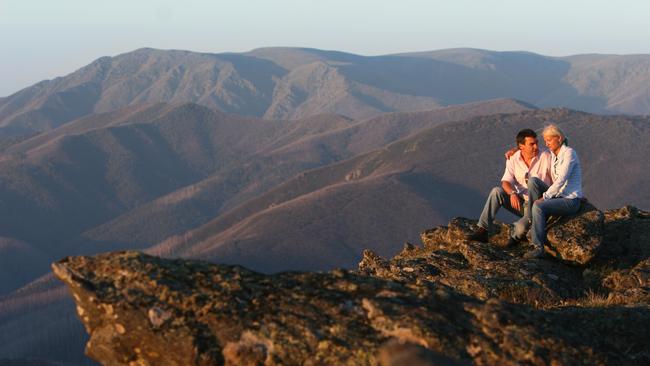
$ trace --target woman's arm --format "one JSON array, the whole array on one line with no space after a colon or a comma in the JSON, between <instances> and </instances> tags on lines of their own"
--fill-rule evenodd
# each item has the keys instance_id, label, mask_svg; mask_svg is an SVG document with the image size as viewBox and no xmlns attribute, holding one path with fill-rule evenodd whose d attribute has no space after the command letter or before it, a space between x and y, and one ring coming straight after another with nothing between
<instances>
[{"instance_id":1,"label":"woman's arm","mask_svg":"<svg viewBox=\"0 0 650 366\"><path fill-rule=\"evenodd\" d=\"M556 197L560 194L566 185L569 175L578 163L577 153L571 148L567 148L563 151L563 155L558 163L556 170L557 179L555 179L547 191L543 193L543 198L548 199Z\"/></svg>"}]
</instances>

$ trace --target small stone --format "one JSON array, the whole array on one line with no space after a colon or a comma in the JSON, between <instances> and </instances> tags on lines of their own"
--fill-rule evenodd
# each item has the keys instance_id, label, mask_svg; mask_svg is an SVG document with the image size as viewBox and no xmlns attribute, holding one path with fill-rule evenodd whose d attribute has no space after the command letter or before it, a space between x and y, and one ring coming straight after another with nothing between
<instances>
[{"instance_id":1,"label":"small stone","mask_svg":"<svg viewBox=\"0 0 650 366\"><path fill-rule=\"evenodd\" d=\"M472 356L474 357L478 355L482 352L482 348L480 345L474 344L468 344L466 348L467 353Z\"/></svg>"},{"instance_id":2,"label":"small stone","mask_svg":"<svg viewBox=\"0 0 650 366\"><path fill-rule=\"evenodd\" d=\"M116 323L115 326L115 330L116 330L118 334L125 334L126 330L124 326L118 323Z\"/></svg>"},{"instance_id":3,"label":"small stone","mask_svg":"<svg viewBox=\"0 0 650 366\"><path fill-rule=\"evenodd\" d=\"M168 320L172 317L171 311L164 310L158 307L151 307L148 312L148 317L150 321L154 328L158 328L164 324Z\"/></svg>"},{"instance_id":4,"label":"small stone","mask_svg":"<svg viewBox=\"0 0 650 366\"><path fill-rule=\"evenodd\" d=\"M450 297L451 296L449 291L443 288L439 288L435 290L435 292L436 296L440 299L449 299Z\"/></svg>"},{"instance_id":5,"label":"small stone","mask_svg":"<svg viewBox=\"0 0 650 366\"><path fill-rule=\"evenodd\" d=\"M404 267L403 266L402 271L406 272L411 273L415 271L414 268L410 267Z\"/></svg>"},{"instance_id":6,"label":"small stone","mask_svg":"<svg viewBox=\"0 0 650 366\"><path fill-rule=\"evenodd\" d=\"M326 340L319 342L317 348L320 350L327 350L329 347L330 349L331 342Z\"/></svg>"},{"instance_id":7,"label":"small stone","mask_svg":"<svg viewBox=\"0 0 650 366\"><path fill-rule=\"evenodd\" d=\"M359 286L355 283L349 282L351 283L347 283L346 286L347 290L351 292L357 291L359 288Z\"/></svg>"},{"instance_id":8,"label":"small stone","mask_svg":"<svg viewBox=\"0 0 650 366\"><path fill-rule=\"evenodd\" d=\"M107 315L112 315L113 313L113 306L110 304L102 304L102 306L104 310Z\"/></svg>"},{"instance_id":9,"label":"small stone","mask_svg":"<svg viewBox=\"0 0 650 366\"><path fill-rule=\"evenodd\" d=\"M337 277L338 278L343 278L347 275L346 274L345 270L338 268L336 269L335 269L331 272L333 276Z\"/></svg>"},{"instance_id":10,"label":"small stone","mask_svg":"<svg viewBox=\"0 0 650 366\"><path fill-rule=\"evenodd\" d=\"M417 344L406 342L402 342L396 338L392 338L381 346L378 356L379 365L384 366L419 365L455 365L459 364L452 359L442 354L433 351Z\"/></svg>"},{"instance_id":11,"label":"small stone","mask_svg":"<svg viewBox=\"0 0 650 366\"><path fill-rule=\"evenodd\" d=\"M394 297L399 296L399 293L389 290L382 290L376 294L376 297Z\"/></svg>"}]
</instances>

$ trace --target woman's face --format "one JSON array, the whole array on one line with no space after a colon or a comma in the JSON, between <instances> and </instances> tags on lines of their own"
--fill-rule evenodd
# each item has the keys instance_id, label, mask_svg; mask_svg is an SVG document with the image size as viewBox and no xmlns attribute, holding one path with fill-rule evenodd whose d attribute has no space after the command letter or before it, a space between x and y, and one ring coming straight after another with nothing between
<instances>
[{"instance_id":1,"label":"woman's face","mask_svg":"<svg viewBox=\"0 0 650 366\"><path fill-rule=\"evenodd\" d=\"M556 152L560 147L562 142L560 136L554 135L545 135L543 137L546 145L551 151Z\"/></svg>"}]
</instances>

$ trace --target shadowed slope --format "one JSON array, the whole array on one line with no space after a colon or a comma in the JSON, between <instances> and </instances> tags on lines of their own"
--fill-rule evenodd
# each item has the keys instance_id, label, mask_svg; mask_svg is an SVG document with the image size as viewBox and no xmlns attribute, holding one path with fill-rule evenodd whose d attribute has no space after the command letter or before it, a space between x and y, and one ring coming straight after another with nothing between
<instances>
[{"instance_id":1,"label":"shadowed slope","mask_svg":"<svg viewBox=\"0 0 650 366\"><path fill-rule=\"evenodd\" d=\"M32 280L43 272L43 267L52 260L52 257L35 248L27 243L13 239L0 237L0 295L7 293L15 289L19 284L23 284Z\"/></svg>"},{"instance_id":2,"label":"shadowed slope","mask_svg":"<svg viewBox=\"0 0 650 366\"><path fill-rule=\"evenodd\" d=\"M80 244L79 235L85 231L112 220L122 214L185 187L190 186L220 171L226 171L228 180L239 180L239 164L263 149L275 148L307 136L349 126L353 121L342 116L322 115L295 121L265 120L228 115L196 104L142 106L81 119L12 147L12 154L4 154L0 166L0 209L3 219L0 223L0 232L4 236L18 239L30 244L30 248L43 253L48 259L69 253L78 248L83 253L94 253L102 248L89 245L86 239ZM22 274L3 276L2 290L19 286L47 269L43 261L31 263L29 256L22 255L12 268L25 268ZM158 232L161 221L142 216L138 230ZM183 211L178 223L184 231L196 226L192 212ZM234 193L227 189L218 195L217 200L229 200ZM159 241L170 235L163 230ZM41 268L35 273L30 268Z\"/></svg>"},{"instance_id":3,"label":"shadowed slope","mask_svg":"<svg viewBox=\"0 0 650 366\"><path fill-rule=\"evenodd\" d=\"M261 194L303 171L326 165L385 146L391 142L445 122L464 119L478 115L500 113L513 113L529 109L527 105L511 100L496 100L465 105L448 107L426 112L398 113L384 115L341 128L313 129L311 124L324 126L325 120L311 118L290 123L287 132L280 134L281 138L262 148L255 154L236 164L228 166L201 182L185 187L137 208L86 233L83 237L106 244L106 251L121 248L141 248L155 243L169 236L179 234L206 222L223 212Z\"/></svg>"},{"instance_id":4,"label":"shadowed slope","mask_svg":"<svg viewBox=\"0 0 650 366\"><path fill-rule=\"evenodd\" d=\"M74 303L67 295L65 289L57 282L52 274L48 274L4 297L0 296L0 359L32 359L36 358L69 365L96 365L83 355L84 345L88 338L74 313ZM18 360L14 365L22 365Z\"/></svg>"},{"instance_id":5,"label":"shadowed slope","mask_svg":"<svg viewBox=\"0 0 650 366\"><path fill-rule=\"evenodd\" d=\"M41 133L34 137L14 145L4 151L5 154L16 155L23 155L28 151L38 147L60 137L67 135L76 135L96 129L109 127L127 123L131 123L136 122L141 123L150 122L159 118L173 109L179 106L161 103L156 104L135 105L115 111L99 114L95 114L72 121L59 128Z\"/></svg>"},{"instance_id":6,"label":"shadowed slope","mask_svg":"<svg viewBox=\"0 0 650 366\"><path fill-rule=\"evenodd\" d=\"M650 137L650 122L646 119L597 116L565 110L544 110L508 115L478 117L470 121L444 124L370 153L336 164L304 173L262 196L249 201L195 230L169 239L152 249L152 253L197 256L230 263L244 263L267 271L306 268L314 263L304 260L304 251L323 253L318 258L323 267L354 263L364 247L374 248L385 254L396 249L393 234L408 240L427 223L441 223L453 216L477 216L484 202L484 196L500 179L503 169L503 151L511 145L510 138L523 127L541 128L549 120L555 121L565 129L583 164L584 188L587 197L599 207L609 207L621 200L649 207L650 198L641 185L650 178L643 173L644 159L650 152L643 136ZM419 216L408 215L409 207L418 207ZM628 172L636 172L624 181L616 178ZM264 256L276 258L281 262L264 261Z\"/></svg>"},{"instance_id":7,"label":"shadowed slope","mask_svg":"<svg viewBox=\"0 0 650 366\"><path fill-rule=\"evenodd\" d=\"M230 120L203 107L187 105L172 110L153 124L130 124L88 131L77 135L64 135L25 152L25 158L5 160L0 167L0 195L5 203L0 209L7 212L0 231L17 238L26 239L29 243L66 239L72 230L103 221L113 215L206 176L218 166L237 156L237 146L229 141L241 126L237 120Z\"/></svg>"}]
</instances>

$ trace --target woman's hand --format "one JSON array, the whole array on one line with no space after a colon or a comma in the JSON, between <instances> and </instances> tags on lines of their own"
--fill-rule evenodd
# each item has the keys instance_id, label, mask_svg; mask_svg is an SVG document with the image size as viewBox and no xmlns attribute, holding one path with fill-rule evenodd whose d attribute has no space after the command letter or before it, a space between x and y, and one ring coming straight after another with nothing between
<instances>
[{"instance_id":1,"label":"woman's hand","mask_svg":"<svg viewBox=\"0 0 650 366\"><path fill-rule=\"evenodd\" d=\"M519 150L517 147L513 147L505 152L504 155L506 159L507 160Z\"/></svg>"}]
</instances>

